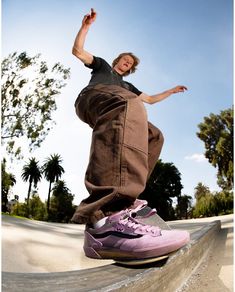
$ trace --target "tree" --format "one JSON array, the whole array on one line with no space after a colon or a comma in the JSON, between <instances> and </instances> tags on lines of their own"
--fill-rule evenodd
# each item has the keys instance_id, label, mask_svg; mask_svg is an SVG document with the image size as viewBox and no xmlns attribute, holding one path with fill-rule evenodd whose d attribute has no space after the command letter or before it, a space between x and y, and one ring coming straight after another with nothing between
<instances>
[{"instance_id":1,"label":"tree","mask_svg":"<svg viewBox=\"0 0 235 292\"><path fill-rule=\"evenodd\" d=\"M192 203L192 197L187 195L183 195L178 197L178 202L176 208L177 218L180 219L188 219L188 214L190 207L191 209Z\"/></svg>"},{"instance_id":2,"label":"tree","mask_svg":"<svg viewBox=\"0 0 235 292\"><path fill-rule=\"evenodd\" d=\"M31 57L24 52L19 54L15 52L11 54L2 61L2 110L1 114L2 128L2 142L5 146L8 154L14 155L18 158L22 158L21 153L21 149L22 139L26 140L29 145L29 150L39 147L54 124L52 117L52 113L57 109L55 97L60 93L62 88L66 85L65 81L70 75L70 69L65 69L59 62L50 68L45 61L41 60L40 54Z\"/></svg>"},{"instance_id":3,"label":"tree","mask_svg":"<svg viewBox=\"0 0 235 292\"><path fill-rule=\"evenodd\" d=\"M139 197L148 201L150 207L156 208L159 215L165 220L175 219L174 210L172 206L173 200L171 199L175 197L177 198L181 195L181 191L183 187L181 183L181 175L177 168L171 163L163 163L160 159L156 165L147 183L146 187L144 191Z\"/></svg>"},{"instance_id":4,"label":"tree","mask_svg":"<svg viewBox=\"0 0 235 292\"><path fill-rule=\"evenodd\" d=\"M196 217L203 217L216 216L220 215L233 213L233 193L228 191L225 191L212 193L209 188L201 183L197 183L199 184L195 187L195 192L196 204L193 211L193 216Z\"/></svg>"},{"instance_id":5,"label":"tree","mask_svg":"<svg viewBox=\"0 0 235 292\"><path fill-rule=\"evenodd\" d=\"M34 192L29 200L30 216L30 218L37 220L45 221L47 218L46 206L41 200L38 194ZM12 214L24 217L28 217L29 212L28 209L27 202L23 203L17 202L17 204L13 207L13 211Z\"/></svg>"},{"instance_id":6,"label":"tree","mask_svg":"<svg viewBox=\"0 0 235 292\"><path fill-rule=\"evenodd\" d=\"M216 204L216 215L220 215L231 214L233 213L233 206L234 204L233 193L228 191L224 191L220 192L216 192L214 196Z\"/></svg>"},{"instance_id":7,"label":"tree","mask_svg":"<svg viewBox=\"0 0 235 292\"><path fill-rule=\"evenodd\" d=\"M30 214L34 220L39 220L43 221L47 219L47 215L46 206L41 200L38 194L36 193L34 193L31 198L29 203L30 209Z\"/></svg>"},{"instance_id":8,"label":"tree","mask_svg":"<svg viewBox=\"0 0 235 292\"><path fill-rule=\"evenodd\" d=\"M21 176L22 176L23 181L29 181L29 185L27 197L27 207L29 212L29 201L32 185L33 183L35 188L36 188L39 181L41 180L42 176L40 168L38 164L40 162L36 161L36 158L30 158L29 161L29 163L23 166L23 171Z\"/></svg>"},{"instance_id":9,"label":"tree","mask_svg":"<svg viewBox=\"0 0 235 292\"><path fill-rule=\"evenodd\" d=\"M15 215L23 217L27 217L28 215L28 213L27 202L22 203L18 202L17 203L13 208L12 214Z\"/></svg>"},{"instance_id":10,"label":"tree","mask_svg":"<svg viewBox=\"0 0 235 292\"><path fill-rule=\"evenodd\" d=\"M72 203L74 198L74 194L73 196L70 191L67 187L65 182L61 180L60 179L57 183L56 181L54 188L53 186L53 191L51 201L51 218L49 218L53 221L60 222L69 222L75 210Z\"/></svg>"},{"instance_id":11,"label":"tree","mask_svg":"<svg viewBox=\"0 0 235 292\"><path fill-rule=\"evenodd\" d=\"M218 168L217 176L218 180L217 182L220 187L224 190L231 190L233 187L233 112L232 108L222 111L218 115L212 114L208 117L204 117L204 122L199 124L198 126L200 130L196 135L204 142L206 150L205 156L213 166Z\"/></svg>"},{"instance_id":12,"label":"tree","mask_svg":"<svg viewBox=\"0 0 235 292\"><path fill-rule=\"evenodd\" d=\"M49 181L49 187L47 205L47 209L48 215L49 217L50 205L50 195L51 191L52 183L57 182L64 172L64 170L62 166L60 164L62 163L62 159L60 155L58 154L52 154L51 156L47 158L42 168L44 175L47 181Z\"/></svg>"},{"instance_id":13,"label":"tree","mask_svg":"<svg viewBox=\"0 0 235 292\"><path fill-rule=\"evenodd\" d=\"M196 217L208 217L216 215L216 207L214 198L213 194L209 192L210 193L205 194L205 196L200 197L200 198L196 203L193 213L193 216Z\"/></svg>"},{"instance_id":14,"label":"tree","mask_svg":"<svg viewBox=\"0 0 235 292\"><path fill-rule=\"evenodd\" d=\"M4 212L8 211L7 206L8 200L8 196L10 188L16 183L16 179L14 175L12 173L8 173L6 170L6 159L3 159L2 163L1 164L1 178L2 196L2 211Z\"/></svg>"},{"instance_id":15,"label":"tree","mask_svg":"<svg viewBox=\"0 0 235 292\"><path fill-rule=\"evenodd\" d=\"M199 182L197 186L194 188L195 192L194 194L196 201L198 201L203 197L205 197L208 193L209 195L210 191L209 186L208 188L205 184L204 186L203 183Z\"/></svg>"}]
</instances>

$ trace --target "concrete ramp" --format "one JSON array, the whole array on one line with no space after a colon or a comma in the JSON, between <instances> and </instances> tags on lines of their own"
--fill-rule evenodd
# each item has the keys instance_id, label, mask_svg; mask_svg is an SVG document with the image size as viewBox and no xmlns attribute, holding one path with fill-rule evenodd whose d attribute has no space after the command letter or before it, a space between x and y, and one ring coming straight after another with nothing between
<instances>
[{"instance_id":1,"label":"concrete ramp","mask_svg":"<svg viewBox=\"0 0 235 292\"><path fill-rule=\"evenodd\" d=\"M3 260L2 271L2 291L44 292L65 291L71 292L86 291L157 291L172 292L177 290L190 276L208 252L221 228L221 222L217 220L211 222L196 220L189 220L168 222L171 228L182 229L188 230L191 235L191 240L189 244L173 254L166 260L146 266L141 266L137 268L125 267L115 264L111 261L95 260L89 259L84 256L82 251L83 237L83 231L84 227L80 225L60 224L47 223L28 220L16 219L5 215L2 220L3 239L2 242L2 256Z\"/></svg>"}]
</instances>

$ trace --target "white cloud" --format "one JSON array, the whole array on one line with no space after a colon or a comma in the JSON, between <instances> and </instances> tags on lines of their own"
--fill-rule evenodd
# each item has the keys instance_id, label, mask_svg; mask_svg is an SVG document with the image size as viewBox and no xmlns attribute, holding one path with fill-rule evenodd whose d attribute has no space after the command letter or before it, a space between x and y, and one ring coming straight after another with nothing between
<instances>
[{"instance_id":1,"label":"white cloud","mask_svg":"<svg viewBox=\"0 0 235 292\"><path fill-rule=\"evenodd\" d=\"M205 154L195 153L189 156L185 156L185 159L188 160L192 160L199 163L207 161L207 160L204 155Z\"/></svg>"}]
</instances>

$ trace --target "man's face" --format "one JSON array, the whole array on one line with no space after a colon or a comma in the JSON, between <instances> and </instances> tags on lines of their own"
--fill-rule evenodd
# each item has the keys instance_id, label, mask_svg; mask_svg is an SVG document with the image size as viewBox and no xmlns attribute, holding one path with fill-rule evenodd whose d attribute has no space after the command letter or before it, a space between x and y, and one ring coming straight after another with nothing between
<instances>
[{"instance_id":1,"label":"man's face","mask_svg":"<svg viewBox=\"0 0 235 292\"><path fill-rule=\"evenodd\" d=\"M119 69L119 70L124 73L123 74L129 71L133 65L134 64L134 60L131 56L127 55L126 55L122 57L121 57L119 61L118 62L115 67Z\"/></svg>"}]
</instances>

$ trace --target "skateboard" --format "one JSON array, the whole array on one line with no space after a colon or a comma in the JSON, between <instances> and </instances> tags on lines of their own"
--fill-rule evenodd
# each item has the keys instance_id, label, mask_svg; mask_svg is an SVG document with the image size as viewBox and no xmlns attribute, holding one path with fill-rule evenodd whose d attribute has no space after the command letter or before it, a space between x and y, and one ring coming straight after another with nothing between
<instances>
[{"instance_id":1,"label":"skateboard","mask_svg":"<svg viewBox=\"0 0 235 292\"><path fill-rule=\"evenodd\" d=\"M158 226L160 229L165 230L169 230L171 229L169 225L156 213L156 214L151 215L150 217L144 218L138 218L138 222L139 221L145 224L153 226Z\"/></svg>"},{"instance_id":2,"label":"skateboard","mask_svg":"<svg viewBox=\"0 0 235 292\"><path fill-rule=\"evenodd\" d=\"M168 255L165 255L161 256L152 258L140 259L133 259L127 260L129 259L123 260L115 260L114 259L115 263L120 264L126 266L138 266L150 264L164 260L165 260L170 256Z\"/></svg>"}]
</instances>

